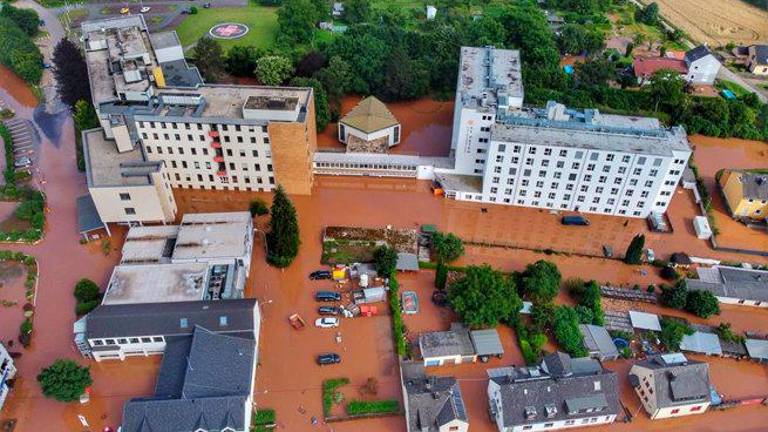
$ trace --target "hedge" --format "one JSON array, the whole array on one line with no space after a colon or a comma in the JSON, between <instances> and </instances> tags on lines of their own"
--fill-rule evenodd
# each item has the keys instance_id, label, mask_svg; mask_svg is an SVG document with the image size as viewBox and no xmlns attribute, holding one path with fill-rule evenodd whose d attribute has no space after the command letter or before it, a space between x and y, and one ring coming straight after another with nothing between
<instances>
[{"instance_id":1,"label":"hedge","mask_svg":"<svg viewBox=\"0 0 768 432\"><path fill-rule=\"evenodd\" d=\"M349 384L349 379L345 377L341 378L330 379L323 381L323 392L322 396L323 408L323 413L325 417L329 417L333 403L333 398L337 388Z\"/></svg>"},{"instance_id":2,"label":"hedge","mask_svg":"<svg viewBox=\"0 0 768 432\"><path fill-rule=\"evenodd\" d=\"M408 355L409 348L405 338L405 326L403 322L399 292L399 284L396 277L396 272L392 272L389 279L389 301L392 318L392 325L395 350L398 356L402 358Z\"/></svg>"},{"instance_id":3,"label":"hedge","mask_svg":"<svg viewBox=\"0 0 768 432\"><path fill-rule=\"evenodd\" d=\"M348 415L384 414L387 413L398 413L400 409L399 401L394 399L386 399L388 400L368 401L353 400L346 405L346 411Z\"/></svg>"}]
</instances>

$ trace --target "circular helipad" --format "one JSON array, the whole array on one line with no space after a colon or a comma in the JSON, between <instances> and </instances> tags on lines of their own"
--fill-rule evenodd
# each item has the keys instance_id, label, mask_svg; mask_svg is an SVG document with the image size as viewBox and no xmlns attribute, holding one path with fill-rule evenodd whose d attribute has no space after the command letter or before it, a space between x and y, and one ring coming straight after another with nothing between
<instances>
[{"instance_id":1,"label":"circular helipad","mask_svg":"<svg viewBox=\"0 0 768 432\"><path fill-rule=\"evenodd\" d=\"M209 31L209 33L213 38L231 40L240 38L248 33L249 29L247 25L239 23L223 23L213 26Z\"/></svg>"}]
</instances>

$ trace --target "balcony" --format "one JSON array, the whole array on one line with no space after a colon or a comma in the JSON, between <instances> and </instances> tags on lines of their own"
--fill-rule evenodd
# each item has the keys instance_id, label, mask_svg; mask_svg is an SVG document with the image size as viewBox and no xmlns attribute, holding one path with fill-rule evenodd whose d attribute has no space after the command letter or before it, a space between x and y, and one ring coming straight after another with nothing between
<instances>
[{"instance_id":1,"label":"balcony","mask_svg":"<svg viewBox=\"0 0 768 432\"><path fill-rule=\"evenodd\" d=\"M227 172L225 170L221 170L217 172L217 176L221 177L225 177L227 176Z\"/></svg>"},{"instance_id":2,"label":"balcony","mask_svg":"<svg viewBox=\"0 0 768 432\"><path fill-rule=\"evenodd\" d=\"M208 133L209 137L214 138L218 138L219 136L219 132L217 131L209 131Z\"/></svg>"},{"instance_id":3,"label":"balcony","mask_svg":"<svg viewBox=\"0 0 768 432\"><path fill-rule=\"evenodd\" d=\"M220 156L218 155L213 158L214 162L219 163L225 162L223 156Z\"/></svg>"},{"instance_id":4,"label":"balcony","mask_svg":"<svg viewBox=\"0 0 768 432\"><path fill-rule=\"evenodd\" d=\"M217 141L213 141L212 143L211 141L211 147L215 149L218 149L222 147L222 145L221 143Z\"/></svg>"}]
</instances>

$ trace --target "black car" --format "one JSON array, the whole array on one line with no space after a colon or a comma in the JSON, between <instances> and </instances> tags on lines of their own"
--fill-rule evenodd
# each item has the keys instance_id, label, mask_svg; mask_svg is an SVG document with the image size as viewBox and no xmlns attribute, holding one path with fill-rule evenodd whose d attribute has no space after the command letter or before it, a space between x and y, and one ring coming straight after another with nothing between
<instances>
[{"instance_id":1,"label":"black car","mask_svg":"<svg viewBox=\"0 0 768 432\"><path fill-rule=\"evenodd\" d=\"M315 301L328 302L340 301L341 297L340 293L335 292L331 291L319 291L315 293Z\"/></svg>"},{"instance_id":2,"label":"black car","mask_svg":"<svg viewBox=\"0 0 768 432\"><path fill-rule=\"evenodd\" d=\"M564 216L561 220L561 224L565 225L588 226L590 223L588 219L582 216L578 215L573 215L569 216Z\"/></svg>"},{"instance_id":3,"label":"black car","mask_svg":"<svg viewBox=\"0 0 768 432\"><path fill-rule=\"evenodd\" d=\"M341 359L339 355L335 353L325 353L317 356L316 361L317 365L324 365L337 364L341 362Z\"/></svg>"},{"instance_id":4,"label":"black car","mask_svg":"<svg viewBox=\"0 0 768 432\"><path fill-rule=\"evenodd\" d=\"M309 276L310 280L316 280L331 279L332 275L330 271L324 270L319 270L312 272Z\"/></svg>"},{"instance_id":5,"label":"black car","mask_svg":"<svg viewBox=\"0 0 768 432\"><path fill-rule=\"evenodd\" d=\"M318 307L318 314L321 315L329 315L336 316L341 314L341 309L337 307L329 306L322 306Z\"/></svg>"}]
</instances>

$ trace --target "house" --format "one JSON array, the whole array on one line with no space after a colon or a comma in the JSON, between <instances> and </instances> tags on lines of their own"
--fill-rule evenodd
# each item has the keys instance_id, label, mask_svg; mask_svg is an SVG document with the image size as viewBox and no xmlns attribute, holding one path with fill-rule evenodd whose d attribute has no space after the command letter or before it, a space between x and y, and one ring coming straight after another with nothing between
<instances>
[{"instance_id":1,"label":"house","mask_svg":"<svg viewBox=\"0 0 768 432\"><path fill-rule=\"evenodd\" d=\"M768 340L760 339L746 339L744 343L749 357L753 360L760 362L764 362L768 361Z\"/></svg>"},{"instance_id":2,"label":"house","mask_svg":"<svg viewBox=\"0 0 768 432\"><path fill-rule=\"evenodd\" d=\"M546 356L539 367L508 367L488 370L489 379L488 394L490 414L500 432L514 432L532 430L556 430L568 428L609 424L614 422L620 410L618 378L614 372L603 369L598 361L590 358L581 358L573 359L565 353L559 352Z\"/></svg>"},{"instance_id":3,"label":"house","mask_svg":"<svg viewBox=\"0 0 768 432\"><path fill-rule=\"evenodd\" d=\"M603 361L616 360L619 355L618 350L606 328L602 326L583 324L578 326L582 335L583 342L591 357Z\"/></svg>"},{"instance_id":4,"label":"house","mask_svg":"<svg viewBox=\"0 0 768 432\"><path fill-rule=\"evenodd\" d=\"M124 360L130 356L145 356L162 354L171 342L180 339L190 338L198 325L211 332L258 341L260 325L260 311L256 299L233 299L231 300L186 301L166 303L137 303L101 305L75 323L75 342L82 355L100 361L110 359Z\"/></svg>"},{"instance_id":5,"label":"house","mask_svg":"<svg viewBox=\"0 0 768 432\"><path fill-rule=\"evenodd\" d=\"M639 84L647 84L654 73L663 69L667 69L672 70L680 74L685 81L694 85L711 85L713 84L721 66L720 62L716 59L704 44L688 51L680 58L676 56L654 57L635 57L633 60L633 69Z\"/></svg>"},{"instance_id":6,"label":"house","mask_svg":"<svg viewBox=\"0 0 768 432\"><path fill-rule=\"evenodd\" d=\"M347 145L347 152L384 153L391 147L399 144L401 137L401 126L399 122L381 101L372 95L364 99L338 122L338 140Z\"/></svg>"},{"instance_id":7,"label":"house","mask_svg":"<svg viewBox=\"0 0 768 432\"><path fill-rule=\"evenodd\" d=\"M645 330L659 332L661 331L661 327L658 315L650 313L635 311L629 311L629 318L633 329Z\"/></svg>"},{"instance_id":8,"label":"house","mask_svg":"<svg viewBox=\"0 0 768 432\"><path fill-rule=\"evenodd\" d=\"M10 388L8 382L15 377L17 370L14 364L14 360L8 352L3 343L0 343L0 411L2 411L3 406L7 397L10 392Z\"/></svg>"},{"instance_id":9,"label":"house","mask_svg":"<svg viewBox=\"0 0 768 432\"><path fill-rule=\"evenodd\" d=\"M192 337L175 339L168 342L153 396L131 399L124 405L121 432L187 432L244 432L250 430L253 407L252 397L257 358L257 341L251 338L242 338L214 333L196 325Z\"/></svg>"},{"instance_id":10,"label":"house","mask_svg":"<svg viewBox=\"0 0 768 432\"><path fill-rule=\"evenodd\" d=\"M345 9L343 3L339 2L334 2L332 6L332 16L335 17L341 17L344 13Z\"/></svg>"},{"instance_id":11,"label":"house","mask_svg":"<svg viewBox=\"0 0 768 432\"><path fill-rule=\"evenodd\" d=\"M404 361L401 365L401 376L408 432L467 432L469 427L467 412L459 384L454 377L443 377L427 376L424 367L420 362Z\"/></svg>"},{"instance_id":12,"label":"house","mask_svg":"<svg viewBox=\"0 0 768 432\"><path fill-rule=\"evenodd\" d=\"M747 50L747 67L750 72L756 75L768 75L768 45L750 45Z\"/></svg>"},{"instance_id":13,"label":"house","mask_svg":"<svg viewBox=\"0 0 768 432\"><path fill-rule=\"evenodd\" d=\"M476 330L470 331L460 323L452 323L449 331L423 333L419 338L419 345L425 367L476 362L479 359L485 363L493 356L500 358L504 352L497 329Z\"/></svg>"},{"instance_id":14,"label":"house","mask_svg":"<svg viewBox=\"0 0 768 432\"><path fill-rule=\"evenodd\" d=\"M711 404L710 383L707 364L699 361L689 360L681 353L674 353L653 356L639 362L632 366L629 373L629 379L644 408L652 420L704 413Z\"/></svg>"},{"instance_id":15,"label":"house","mask_svg":"<svg viewBox=\"0 0 768 432\"><path fill-rule=\"evenodd\" d=\"M717 334L699 330L695 330L691 335L684 335L680 343L680 351L684 351L717 356L723 356L723 349L721 345L720 340Z\"/></svg>"},{"instance_id":16,"label":"house","mask_svg":"<svg viewBox=\"0 0 768 432\"><path fill-rule=\"evenodd\" d=\"M687 69L684 79L688 82L695 85L713 85L721 66L720 62L713 55L706 45L701 45L686 52L684 59Z\"/></svg>"},{"instance_id":17,"label":"house","mask_svg":"<svg viewBox=\"0 0 768 432\"><path fill-rule=\"evenodd\" d=\"M718 180L718 184L726 202L728 208L732 216L737 219L766 220L768 213L768 175L759 173L741 170L724 170Z\"/></svg>"},{"instance_id":18,"label":"house","mask_svg":"<svg viewBox=\"0 0 768 432\"><path fill-rule=\"evenodd\" d=\"M436 16L437 10L436 6L428 5L426 7L426 14L427 20L434 20Z\"/></svg>"},{"instance_id":19,"label":"house","mask_svg":"<svg viewBox=\"0 0 768 432\"><path fill-rule=\"evenodd\" d=\"M686 268L694 263L692 260L687 254L680 252L671 254L669 262L675 267L681 267Z\"/></svg>"},{"instance_id":20,"label":"house","mask_svg":"<svg viewBox=\"0 0 768 432\"><path fill-rule=\"evenodd\" d=\"M688 290L702 290L710 292L722 303L761 307L768 307L768 271L756 270L725 266L715 266L708 268L697 268L698 279L685 278L685 285Z\"/></svg>"}]
</instances>

